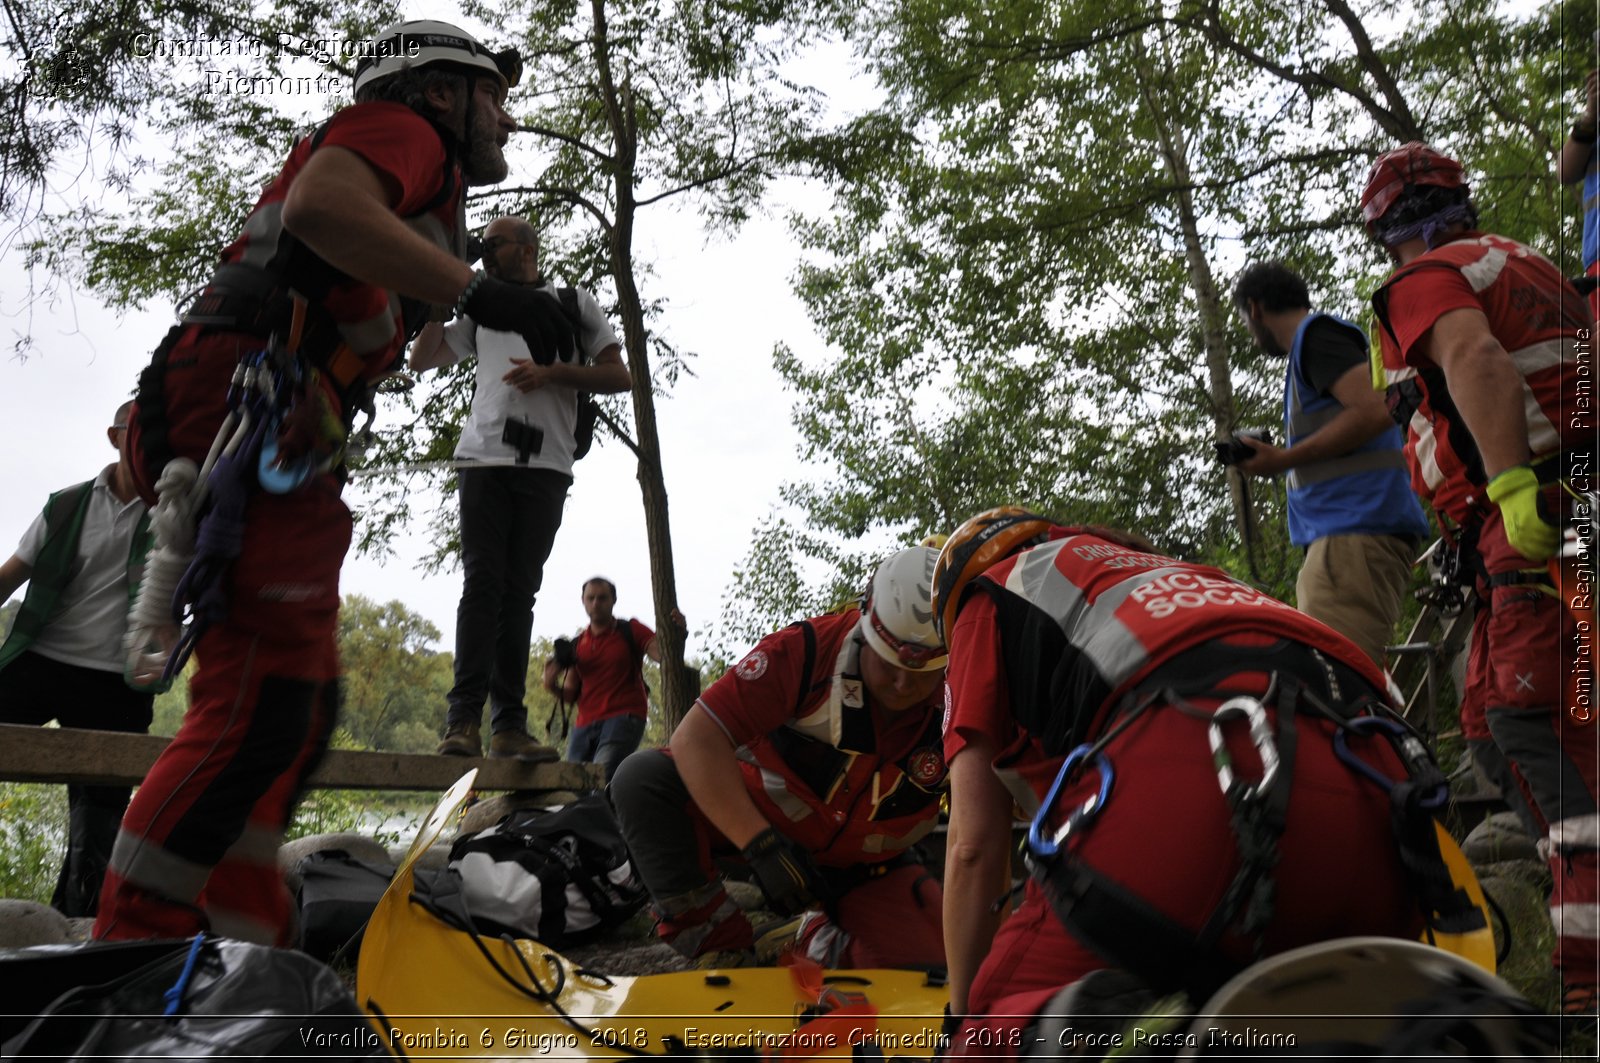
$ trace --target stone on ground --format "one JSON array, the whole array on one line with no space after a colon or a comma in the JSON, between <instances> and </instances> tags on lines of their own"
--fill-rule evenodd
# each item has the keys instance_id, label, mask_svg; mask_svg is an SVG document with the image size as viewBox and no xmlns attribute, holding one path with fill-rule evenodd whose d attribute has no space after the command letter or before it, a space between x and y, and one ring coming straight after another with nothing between
<instances>
[{"instance_id":1,"label":"stone on ground","mask_svg":"<svg viewBox=\"0 0 1600 1063\"><path fill-rule=\"evenodd\" d=\"M15 899L0 899L0 947L17 948L66 943L72 940L70 921L54 908L34 901Z\"/></svg>"}]
</instances>

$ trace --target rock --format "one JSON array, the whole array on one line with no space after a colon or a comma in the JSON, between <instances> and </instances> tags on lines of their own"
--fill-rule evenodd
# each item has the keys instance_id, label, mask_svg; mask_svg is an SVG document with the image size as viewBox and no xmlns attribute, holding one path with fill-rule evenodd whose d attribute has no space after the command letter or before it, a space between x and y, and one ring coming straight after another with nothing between
<instances>
[{"instance_id":1,"label":"rock","mask_svg":"<svg viewBox=\"0 0 1600 1063\"><path fill-rule=\"evenodd\" d=\"M71 925L67 917L49 906L32 901L15 899L0 899L0 947L17 948L66 943L72 941Z\"/></svg>"},{"instance_id":2,"label":"rock","mask_svg":"<svg viewBox=\"0 0 1600 1063\"><path fill-rule=\"evenodd\" d=\"M419 857L415 866L419 869L439 870L447 866L450 847L448 841L443 840L431 846ZM388 850L390 862L397 866L404 858L410 847L406 845L397 845Z\"/></svg>"},{"instance_id":3,"label":"rock","mask_svg":"<svg viewBox=\"0 0 1600 1063\"><path fill-rule=\"evenodd\" d=\"M1477 868L1480 883L1493 904L1491 916L1495 926L1497 949L1503 949L1505 928L1499 923L1502 913L1511 937L1511 951L1496 973L1543 1010L1550 1010L1559 996L1559 981L1550 962L1554 941L1548 905L1551 880L1547 864L1516 859L1491 864Z\"/></svg>"},{"instance_id":4,"label":"rock","mask_svg":"<svg viewBox=\"0 0 1600 1063\"><path fill-rule=\"evenodd\" d=\"M352 831L305 836L286 843L279 850L278 865L291 892L296 891L300 883L299 864L315 851L342 850L357 860L380 865L392 865L388 850L371 838Z\"/></svg>"},{"instance_id":5,"label":"rock","mask_svg":"<svg viewBox=\"0 0 1600 1063\"><path fill-rule=\"evenodd\" d=\"M1507 811L1490 815L1473 828L1462 844L1463 853L1471 863L1477 866L1520 860L1540 862L1534 840L1527 835L1516 813Z\"/></svg>"},{"instance_id":6,"label":"rock","mask_svg":"<svg viewBox=\"0 0 1600 1063\"><path fill-rule=\"evenodd\" d=\"M730 880L725 880L724 884L729 897L744 911L760 910L766 907L766 901L759 887L752 883Z\"/></svg>"},{"instance_id":7,"label":"rock","mask_svg":"<svg viewBox=\"0 0 1600 1063\"><path fill-rule=\"evenodd\" d=\"M577 800L579 795L571 791L518 791L481 800L469 807L462 816L459 829L460 834L473 833L491 826L513 812L531 808L547 808L569 804Z\"/></svg>"}]
</instances>

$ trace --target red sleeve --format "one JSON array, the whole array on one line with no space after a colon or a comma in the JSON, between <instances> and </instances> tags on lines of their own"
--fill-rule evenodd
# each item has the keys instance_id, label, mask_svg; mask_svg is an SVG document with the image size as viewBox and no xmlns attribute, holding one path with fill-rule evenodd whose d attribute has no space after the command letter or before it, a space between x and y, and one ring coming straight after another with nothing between
<instances>
[{"instance_id":1,"label":"red sleeve","mask_svg":"<svg viewBox=\"0 0 1600 1063\"><path fill-rule=\"evenodd\" d=\"M366 103L345 108L330 119L321 146L335 145L354 152L378 172L390 196L391 208L399 215L415 214L436 196L446 175L446 154L439 135L428 122L410 108L394 103Z\"/></svg>"},{"instance_id":2,"label":"red sleeve","mask_svg":"<svg viewBox=\"0 0 1600 1063\"><path fill-rule=\"evenodd\" d=\"M809 683L810 676L800 676L804 658L804 635L798 627L788 627L765 638L731 669L701 694L700 702L725 731L736 746L741 746L780 727L793 717L795 704L803 683Z\"/></svg>"},{"instance_id":3,"label":"red sleeve","mask_svg":"<svg viewBox=\"0 0 1600 1063\"><path fill-rule=\"evenodd\" d=\"M655 632L649 627L634 617L628 621L635 645L638 649L641 656L645 653L645 649L655 636Z\"/></svg>"},{"instance_id":4,"label":"red sleeve","mask_svg":"<svg viewBox=\"0 0 1600 1063\"><path fill-rule=\"evenodd\" d=\"M1444 264L1425 266L1403 276L1394 282L1387 299L1388 317L1405 362L1410 365L1429 366L1434 362L1421 356L1416 349L1441 316L1453 310L1463 308L1482 309L1481 302L1459 270Z\"/></svg>"},{"instance_id":5,"label":"red sleeve","mask_svg":"<svg viewBox=\"0 0 1600 1063\"><path fill-rule=\"evenodd\" d=\"M944 730L944 749L947 764L975 735L988 735L1001 749L1015 741L1018 731L1009 709L1009 695L1003 669L995 603L987 594L975 593L963 605L949 643L950 657L946 675Z\"/></svg>"}]
</instances>

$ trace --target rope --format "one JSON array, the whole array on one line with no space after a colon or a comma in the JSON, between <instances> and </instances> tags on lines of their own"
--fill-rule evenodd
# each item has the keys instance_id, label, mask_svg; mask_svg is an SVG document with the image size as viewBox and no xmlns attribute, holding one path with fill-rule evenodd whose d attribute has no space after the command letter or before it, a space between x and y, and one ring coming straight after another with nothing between
<instances>
[{"instance_id":1,"label":"rope","mask_svg":"<svg viewBox=\"0 0 1600 1063\"><path fill-rule=\"evenodd\" d=\"M151 515L151 530L156 544L147 560L125 638L125 667L131 679L146 684L162 676L169 658L178 641L181 618L175 612L173 603L177 588L193 557L195 546L194 508L201 493L198 466L188 458L176 458L168 463L157 482L158 503Z\"/></svg>"}]
</instances>

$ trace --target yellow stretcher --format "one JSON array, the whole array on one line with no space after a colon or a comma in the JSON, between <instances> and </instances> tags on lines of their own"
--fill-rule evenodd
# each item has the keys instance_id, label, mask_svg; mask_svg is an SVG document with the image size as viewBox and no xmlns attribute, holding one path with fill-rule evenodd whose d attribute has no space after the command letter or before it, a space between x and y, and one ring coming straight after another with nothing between
<instances>
[{"instance_id":1,"label":"yellow stretcher","mask_svg":"<svg viewBox=\"0 0 1600 1063\"><path fill-rule=\"evenodd\" d=\"M358 962L357 997L379 1028L384 1045L403 1057L606 1059L683 1054L805 1058L850 1058L855 1043L864 1042L888 1057L928 1059L934 1054L948 991L919 972L883 970L796 973L786 968L750 968L611 978L586 972L534 940L507 941L473 936L453 928L411 899L415 862L456 819L475 781L475 770L457 781L430 813L368 924Z\"/></svg>"}]
</instances>

